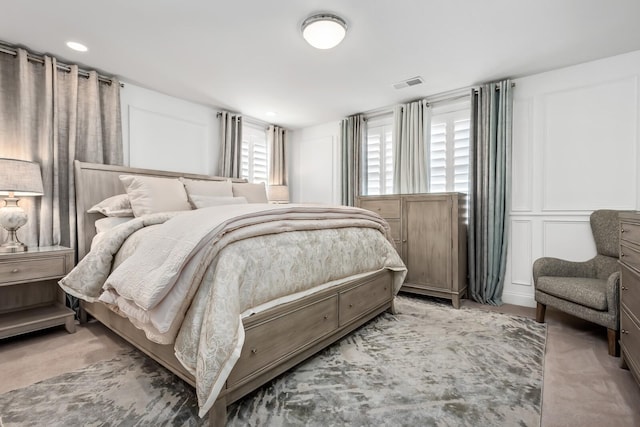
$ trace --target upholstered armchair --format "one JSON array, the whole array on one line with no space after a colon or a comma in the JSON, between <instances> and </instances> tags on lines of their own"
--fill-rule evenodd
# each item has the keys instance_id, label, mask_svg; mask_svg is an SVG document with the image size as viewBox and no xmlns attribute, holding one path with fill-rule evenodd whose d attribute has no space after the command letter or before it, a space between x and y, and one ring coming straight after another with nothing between
<instances>
[{"instance_id":1,"label":"upholstered armchair","mask_svg":"<svg viewBox=\"0 0 640 427\"><path fill-rule=\"evenodd\" d=\"M550 306L575 316L606 327L608 331L608 350L610 355L619 356L619 292L620 268L618 264L619 250L618 215L620 211L608 210L597 210L590 215L590 223L598 254L593 258L584 262L574 262L548 257L537 259L533 265L533 274L535 289L535 299L537 303L536 320L544 323L546 306Z\"/></svg>"}]
</instances>

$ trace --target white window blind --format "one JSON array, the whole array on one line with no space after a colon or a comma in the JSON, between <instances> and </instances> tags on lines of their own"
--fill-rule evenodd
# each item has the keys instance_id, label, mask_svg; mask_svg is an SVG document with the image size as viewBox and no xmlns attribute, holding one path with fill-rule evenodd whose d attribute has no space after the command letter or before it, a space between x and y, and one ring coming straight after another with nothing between
<instances>
[{"instance_id":1,"label":"white window blind","mask_svg":"<svg viewBox=\"0 0 640 427\"><path fill-rule=\"evenodd\" d=\"M470 158L469 147L470 117L470 108L467 102L456 105L440 108L433 108L431 118L430 134L431 142L429 149L430 185L430 192L458 192L469 193L469 162Z\"/></svg>"},{"instance_id":2,"label":"white window blind","mask_svg":"<svg viewBox=\"0 0 640 427\"><path fill-rule=\"evenodd\" d=\"M364 152L366 156L366 167L363 171L364 184L363 187L363 194L368 195L380 195L393 193L393 142L392 121L393 117L391 113L367 120L367 129L366 144Z\"/></svg>"},{"instance_id":3,"label":"white window blind","mask_svg":"<svg viewBox=\"0 0 640 427\"><path fill-rule=\"evenodd\" d=\"M263 182L267 184L268 174L268 151L266 133L265 127L244 122L242 131L241 164L241 177L246 179L250 182L259 183Z\"/></svg>"}]
</instances>

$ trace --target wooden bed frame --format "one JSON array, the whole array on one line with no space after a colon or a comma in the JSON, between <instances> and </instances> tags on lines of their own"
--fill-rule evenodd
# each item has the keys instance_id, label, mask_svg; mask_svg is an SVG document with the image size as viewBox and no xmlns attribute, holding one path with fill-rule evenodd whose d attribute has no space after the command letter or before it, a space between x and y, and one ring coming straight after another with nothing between
<instances>
[{"instance_id":1,"label":"wooden bed frame","mask_svg":"<svg viewBox=\"0 0 640 427\"><path fill-rule=\"evenodd\" d=\"M244 319L245 341L240 357L208 415L211 426L224 426L226 422L226 407L364 324L384 311L393 311L393 274L389 271L376 271L359 278L288 303L280 305ZM120 174L131 174L164 177L183 177L208 180L221 180L229 178L86 163L75 161L76 205L78 232L78 261L88 252L95 232L94 222L103 216L86 212L90 207L110 196L125 193L119 178ZM149 341L141 330L137 329L126 319L116 314L101 303L88 303L81 300L81 322L85 321L88 313L136 347L194 387L195 379L176 359L172 345L162 345Z\"/></svg>"}]
</instances>

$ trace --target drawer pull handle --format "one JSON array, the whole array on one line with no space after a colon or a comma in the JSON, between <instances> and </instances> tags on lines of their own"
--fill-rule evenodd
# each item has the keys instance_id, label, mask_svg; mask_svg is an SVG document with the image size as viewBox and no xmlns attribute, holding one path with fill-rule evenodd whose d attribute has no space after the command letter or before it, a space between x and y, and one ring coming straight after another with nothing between
<instances>
[{"instance_id":1,"label":"drawer pull handle","mask_svg":"<svg viewBox=\"0 0 640 427\"><path fill-rule=\"evenodd\" d=\"M328 316L330 315L326 314L323 316L324 320L326 320L330 317Z\"/></svg>"},{"instance_id":2,"label":"drawer pull handle","mask_svg":"<svg viewBox=\"0 0 640 427\"><path fill-rule=\"evenodd\" d=\"M257 348L252 348L251 351L252 354L257 354L258 351Z\"/></svg>"},{"instance_id":3,"label":"drawer pull handle","mask_svg":"<svg viewBox=\"0 0 640 427\"><path fill-rule=\"evenodd\" d=\"M621 233L624 233L625 231L625 229L623 228L621 228Z\"/></svg>"},{"instance_id":4,"label":"drawer pull handle","mask_svg":"<svg viewBox=\"0 0 640 427\"><path fill-rule=\"evenodd\" d=\"M623 290L627 290L628 289L624 286L622 286L621 289L621 290L625 291Z\"/></svg>"},{"instance_id":5,"label":"drawer pull handle","mask_svg":"<svg viewBox=\"0 0 640 427\"><path fill-rule=\"evenodd\" d=\"M12 273L18 273L20 270L18 268L14 268L11 272Z\"/></svg>"},{"instance_id":6,"label":"drawer pull handle","mask_svg":"<svg viewBox=\"0 0 640 427\"><path fill-rule=\"evenodd\" d=\"M621 258L626 256L625 255L624 253L621 253L620 257L621 255Z\"/></svg>"},{"instance_id":7,"label":"drawer pull handle","mask_svg":"<svg viewBox=\"0 0 640 427\"><path fill-rule=\"evenodd\" d=\"M630 332L627 330L621 329L621 333L623 334L627 334Z\"/></svg>"},{"instance_id":8,"label":"drawer pull handle","mask_svg":"<svg viewBox=\"0 0 640 427\"><path fill-rule=\"evenodd\" d=\"M349 308L353 308L353 304L349 304Z\"/></svg>"}]
</instances>

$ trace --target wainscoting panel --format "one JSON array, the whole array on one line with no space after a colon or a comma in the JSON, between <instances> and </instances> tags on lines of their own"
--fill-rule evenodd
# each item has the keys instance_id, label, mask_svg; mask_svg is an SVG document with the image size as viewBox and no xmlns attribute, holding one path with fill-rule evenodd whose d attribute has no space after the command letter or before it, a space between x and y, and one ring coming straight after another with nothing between
<instances>
[{"instance_id":1,"label":"wainscoting panel","mask_svg":"<svg viewBox=\"0 0 640 427\"><path fill-rule=\"evenodd\" d=\"M136 167L169 170L196 173L207 173L208 165L207 159L208 147L206 124L189 121L179 117L172 117L167 115L130 106L129 111L129 140L139 142L130 146L130 165Z\"/></svg>"},{"instance_id":2,"label":"wainscoting panel","mask_svg":"<svg viewBox=\"0 0 640 427\"><path fill-rule=\"evenodd\" d=\"M511 252L515 255L511 257L511 283L524 286L532 286L532 275L531 271L532 263L532 220L511 220L511 236L510 241L512 244Z\"/></svg>"},{"instance_id":3,"label":"wainscoting panel","mask_svg":"<svg viewBox=\"0 0 640 427\"><path fill-rule=\"evenodd\" d=\"M299 141L296 148L296 172L295 176L296 202L307 203L339 204L340 200L339 191L336 191L336 187L339 183L336 176L339 163L336 159L338 153L337 143L332 135Z\"/></svg>"},{"instance_id":4,"label":"wainscoting panel","mask_svg":"<svg viewBox=\"0 0 640 427\"><path fill-rule=\"evenodd\" d=\"M595 243L592 235L588 217L583 220L543 220L543 239L544 256L553 257L574 261L584 261L593 257L596 253Z\"/></svg>"},{"instance_id":5,"label":"wainscoting panel","mask_svg":"<svg viewBox=\"0 0 640 427\"><path fill-rule=\"evenodd\" d=\"M600 208L622 208L635 205L636 157L636 145L638 124L637 99L637 77L625 78L548 93L542 97L543 139L543 211L575 210L592 210ZM634 185L621 185L627 183Z\"/></svg>"},{"instance_id":6,"label":"wainscoting panel","mask_svg":"<svg viewBox=\"0 0 640 427\"><path fill-rule=\"evenodd\" d=\"M533 183L533 146L532 141L533 102L532 98L522 99L514 99L513 116L514 123L513 130L513 140L516 142L513 144L512 167L513 171L512 178L512 211L530 211L532 207Z\"/></svg>"}]
</instances>

